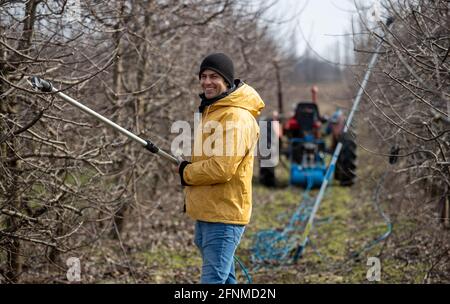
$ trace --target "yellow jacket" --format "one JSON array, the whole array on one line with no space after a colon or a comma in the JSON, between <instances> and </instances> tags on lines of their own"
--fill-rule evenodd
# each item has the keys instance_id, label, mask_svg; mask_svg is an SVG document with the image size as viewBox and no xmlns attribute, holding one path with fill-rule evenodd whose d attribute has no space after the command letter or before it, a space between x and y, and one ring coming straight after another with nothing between
<instances>
[{"instance_id":1,"label":"yellow jacket","mask_svg":"<svg viewBox=\"0 0 450 304\"><path fill-rule=\"evenodd\" d=\"M259 129L256 119L264 107L264 103L257 92L247 84L243 84L230 94L207 107L203 112L200 127L195 132L194 147L191 159L192 164L187 165L183 172L184 182L188 185L185 189L186 201L186 212L192 219L210 222L216 222L245 225L249 223L252 207L252 183L254 152L259 135Z\"/></svg>"}]
</instances>

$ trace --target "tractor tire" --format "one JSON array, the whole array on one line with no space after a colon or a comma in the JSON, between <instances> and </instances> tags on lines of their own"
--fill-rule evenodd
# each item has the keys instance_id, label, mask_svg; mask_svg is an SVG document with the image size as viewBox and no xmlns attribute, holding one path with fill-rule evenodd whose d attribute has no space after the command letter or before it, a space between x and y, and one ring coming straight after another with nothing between
<instances>
[{"instance_id":1,"label":"tractor tire","mask_svg":"<svg viewBox=\"0 0 450 304\"><path fill-rule=\"evenodd\" d=\"M259 180L261 184L267 187L276 187L276 183L275 168L273 167L260 167L259 174Z\"/></svg>"},{"instance_id":2,"label":"tractor tire","mask_svg":"<svg viewBox=\"0 0 450 304\"><path fill-rule=\"evenodd\" d=\"M356 149L357 145L347 134L342 140L342 149L337 161L334 177L339 181L341 186L351 186L354 184L356 177L356 167L357 169L356 160Z\"/></svg>"}]
</instances>

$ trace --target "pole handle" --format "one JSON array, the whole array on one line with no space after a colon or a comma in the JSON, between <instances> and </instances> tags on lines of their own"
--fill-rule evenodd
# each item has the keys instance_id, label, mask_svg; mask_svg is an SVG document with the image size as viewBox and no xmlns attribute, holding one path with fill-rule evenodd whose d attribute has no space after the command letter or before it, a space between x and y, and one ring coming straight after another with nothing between
<instances>
[{"instance_id":1,"label":"pole handle","mask_svg":"<svg viewBox=\"0 0 450 304\"><path fill-rule=\"evenodd\" d=\"M153 153L157 154L170 161L177 166L180 162L177 158L170 154L162 150L149 140L145 140L136 135L120 126L86 106L74 99L61 92L57 92L54 88L51 82L47 81L36 76L31 76L29 80L33 88L34 88L42 92L56 92L56 94L67 102L81 110L89 115L94 117L97 119L113 128L129 138L141 144L148 150Z\"/></svg>"},{"instance_id":2,"label":"pole handle","mask_svg":"<svg viewBox=\"0 0 450 304\"><path fill-rule=\"evenodd\" d=\"M158 153L160 149L154 144L149 140L146 140L147 143L145 147L146 149L153 153Z\"/></svg>"}]
</instances>

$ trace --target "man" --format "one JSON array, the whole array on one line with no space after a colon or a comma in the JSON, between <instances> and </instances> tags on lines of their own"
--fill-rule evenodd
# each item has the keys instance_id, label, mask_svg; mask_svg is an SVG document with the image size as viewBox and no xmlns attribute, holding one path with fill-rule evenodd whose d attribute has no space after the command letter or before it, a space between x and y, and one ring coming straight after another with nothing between
<instances>
[{"instance_id":1,"label":"man","mask_svg":"<svg viewBox=\"0 0 450 304\"><path fill-rule=\"evenodd\" d=\"M178 168L182 184L185 188L187 214L196 221L195 228L195 243L201 253L203 261L201 279L201 283L221 284L225 283L229 284L236 283L234 260L234 254L246 226L249 222L252 208L252 192L253 154L259 135L259 128L255 119L264 107L263 101L253 88L234 77L234 68L232 60L224 53L215 53L207 56L200 65L199 78L202 91L199 111L202 115L200 127L196 132L191 162L183 161Z\"/></svg>"}]
</instances>

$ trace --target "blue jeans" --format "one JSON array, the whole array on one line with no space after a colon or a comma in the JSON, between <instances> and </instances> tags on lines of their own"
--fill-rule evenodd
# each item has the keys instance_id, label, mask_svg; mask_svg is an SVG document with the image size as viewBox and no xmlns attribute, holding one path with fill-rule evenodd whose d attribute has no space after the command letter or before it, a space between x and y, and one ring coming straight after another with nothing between
<instances>
[{"instance_id":1,"label":"blue jeans","mask_svg":"<svg viewBox=\"0 0 450 304\"><path fill-rule=\"evenodd\" d=\"M246 226L240 225L196 221L194 242L199 249L203 259L201 279L201 284L236 284L234 254Z\"/></svg>"}]
</instances>

